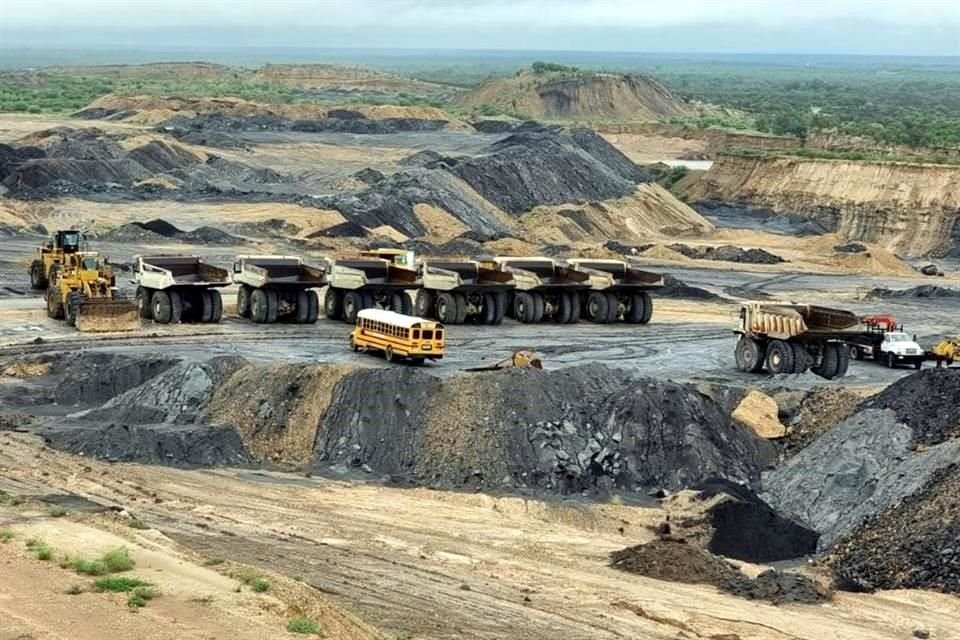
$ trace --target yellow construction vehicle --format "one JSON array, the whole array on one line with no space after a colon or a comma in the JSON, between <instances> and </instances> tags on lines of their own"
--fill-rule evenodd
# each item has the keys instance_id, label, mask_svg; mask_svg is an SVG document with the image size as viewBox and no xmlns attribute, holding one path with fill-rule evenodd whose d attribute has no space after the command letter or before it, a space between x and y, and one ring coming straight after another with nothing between
<instances>
[{"instance_id":1,"label":"yellow construction vehicle","mask_svg":"<svg viewBox=\"0 0 960 640\"><path fill-rule=\"evenodd\" d=\"M945 365L949 366L952 363L960 363L960 336L944 340L934 346L929 355L930 358L936 361L938 367Z\"/></svg>"},{"instance_id":2,"label":"yellow construction vehicle","mask_svg":"<svg viewBox=\"0 0 960 640\"><path fill-rule=\"evenodd\" d=\"M75 326L81 331L128 331L139 329L139 312L133 301L119 298L113 269L96 252L74 252L63 255L63 262L52 271L52 278L46 291L47 313L50 318L63 319L71 326Z\"/></svg>"},{"instance_id":3,"label":"yellow construction vehicle","mask_svg":"<svg viewBox=\"0 0 960 640\"><path fill-rule=\"evenodd\" d=\"M61 230L56 232L51 240L37 250L37 256L32 262L29 270L32 288L38 290L45 290L53 279L53 273L62 266L66 255L75 254L80 250L81 232L77 230Z\"/></svg>"},{"instance_id":4,"label":"yellow construction vehicle","mask_svg":"<svg viewBox=\"0 0 960 640\"><path fill-rule=\"evenodd\" d=\"M494 371L512 368L528 368L543 369L542 361L533 352L524 350L520 350L513 353L511 357L489 365L465 369L464 371L471 372Z\"/></svg>"}]
</instances>

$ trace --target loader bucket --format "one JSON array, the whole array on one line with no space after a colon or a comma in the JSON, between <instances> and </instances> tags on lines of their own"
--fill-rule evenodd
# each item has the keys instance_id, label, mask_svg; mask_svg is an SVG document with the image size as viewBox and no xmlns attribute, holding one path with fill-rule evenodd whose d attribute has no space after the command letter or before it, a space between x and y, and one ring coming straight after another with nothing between
<instances>
[{"instance_id":1,"label":"loader bucket","mask_svg":"<svg viewBox=\"0 0 960 640\"><path fill-rule=\"evenodd\" d=\"M79 307L76 322L77 329L82 332L109 332L134 331L140 329L139 311L135 303L128 300L117 300L104 299L100 300L88 300L81 303Z\"/></svg>"}]
</instances>

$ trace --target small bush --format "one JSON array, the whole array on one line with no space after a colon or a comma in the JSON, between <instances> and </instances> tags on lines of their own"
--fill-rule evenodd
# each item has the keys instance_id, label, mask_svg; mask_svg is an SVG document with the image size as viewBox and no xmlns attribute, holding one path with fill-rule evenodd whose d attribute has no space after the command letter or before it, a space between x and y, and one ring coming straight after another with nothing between
<instances>
[{"instance_id":1,"label":"small bush","mask_svg":"<svg viewBox=\"0 0 960 640\"><path fill-rule=\"evenodd\" d=\"M128 597L127 603L129 608L136 610L145 606L146 606L147 602L156 597L156 592L152 587L142 586L134 589Z\"/></svg>"},{"instance_id":2,"label":"small bush","mask_svg":"<svg viewBox=\"0 0 960 640\"><path fill-rule=\"evenodd\" d=\"M65 590L65 594L70 595L78 595L84 592L84 588L80 585L76 584Z\"/></svg>"},{"instance_id":3,"label":"small bush","mask_svg":"<svg viewBox=\"0 0 960 640\"><path fill-rule=\"evenodd\" d=\"M135 562L129 554L128 548L121 547L107 552L101 557L101 561L104 565L109 573L116 573L130 570L135 567Z\"/></svg>"},{"instance_id":4,"label":"small bush","mask_svg":"<svg viewBox=\"0 0 960 640\"><path fill-rule=\"evenodd\" d=\"M139 518L132 515L127 525L131 528L141 530L149 529L150 527L144 522Z\"/></svg>"},{"instance_id":5,"label":"small bush","mask_svg":"<svg viewBox=\"0 0 960 640\"><path fill-rule=\"evenodd\" d=\"M0 543L6 543L12 540L16 536L12 531L8 529L3 529L5 530L0 530Z\"/></svg>"},{"instance_id":6,"label":"small bush","mask_svg":"<svg viewBox=\"0 0 960 640\"><path fill-rule=\"evenodd\" d=\"M262 578L256 578L250 582L251 589L255 592L260 593L266 592L270 587L270 583L266 579Z\"/></svg>"},{"instance_id":7,"label":"small bush","mask_svg":"<svg viewBox=\"0 0 960 640\"><path fill-rule=\"evenodd\" d=\"M98 592L130 592L137 588L150 586L149 583L133 577L123 576L110 577L102 578L94 582L94 590Z\"/></svg>"},{"instance_id":8,"label":"small bush","mask_svg":"<svg viewBox=\"0 0 960 640\"><path fill-rule=\"evenodd\" d=\"M208 558L203 562L204 566L216 566L222 564L225 560L222 558Z\"/></svg>"},{"instance_id":9,"label":"small bush","mask_svg":"<svg viewBox=\"0 0 960 640\"><path fill-rule=\"evenodd\" d=\"M56 518L65 516L67 513L67 509L63 507L58 505L54 505L49 508L48 512L50 516Z\"/></svg>"},{"instance_id":10,"label":"small bush","mask_svg":"<svg viewBox=\"0 0 960 640\"><path fill-rule=\"evenodd\" d=\"M320 634L320 629L316 621L310 618L302 617L294 617L288 621L287 629L289 632L303 634Z\"/></svg>"},{"instance_id":11,"label":"small bush","mask_svg":"<svg viewBox=\"0 0 960 640\"><path fill-rule=\"evenodd\" d=\"M104 564L97 560L89 560L81 558L77 558L69 561L69 567L73 569L76 573L84 575L97 576L105 575L108 571Z\"/></svg>"},{"instance_id":12,"label":"small bush","mask_svg":"<svg viewBox=\"0 0 960 640\"><path fill-rule=\"evenodd\" d=\"M33 538L25 542L25 546L36 555L37 559L44 561L50 561L53 557L53 549L42 540Z\"/></svg>"}]
</instances>

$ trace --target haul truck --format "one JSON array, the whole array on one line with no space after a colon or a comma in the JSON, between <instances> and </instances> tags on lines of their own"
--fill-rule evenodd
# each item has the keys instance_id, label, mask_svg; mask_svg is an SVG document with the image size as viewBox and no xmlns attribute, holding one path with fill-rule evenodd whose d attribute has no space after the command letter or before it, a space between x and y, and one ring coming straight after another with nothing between
<instances>
[{"instance_id":1,"label":"haul truck","mask_svg":"<svg viewBox=\"0 0 960 640\"><path fill-rule=\"evenodd\" d=\"M237 312L239 316L252 319L255 323L272 323L282 319L302 324L314 324L319 315L319 298L313 289L326 285L325 270L305 265L301 258L295 256L267 255L259 256L239 255L233 265L234 282L239 283L237 298Z\"/></svg>"},{"instance_id":2,"label":"haul truck","mask_svg":"<svg viewBox=\"0 0 960 640\"><path fill-rule=\"evenodd\" d=\"M765 369L772 374L802 373L808 370L828 380L844 376L848 368L850 352L848 342L857 332L852 330L860 325L859 317L848 311L809 305L782 305L755 303L747 303L741 307L735 351L736 364L739 370L756 373Z\"/></svg>"},{"instance_id":3,"label":"haul truck","mask_svg":"<svg viewBox=\"0 0 960 640\"><path fill-rule=\"evenodd\" d=\"M648 291L662 287L664 283L661 275L633 268L628 263L618 260L570 259L566 261L571 268L589 275L590 290L583 295L582 306L583 315L593 323L611 323L619 321L634 324L645 324L650 321L653 310L653 302Z\"/></svg>"},{"instance_id":4,"label":"haul truck","mask_svg":"<svg viewBox=\"0 0 960 640\"><path fill-rule=\"evenodd\" d=\"M414 252L400 249L379 249L361 252L353 257L337 258L331 261L327 274L328 287L324 299L324 312L328 319L339 319L354 325L359 310L379 308L409 316L413 311L413 303L406 290L420 288L414 260Z\"/></svg>"},{"instance_id":5,"label":"haul truck","mask_svg":"<svg viewBox=\"0 0 960 640\"><path fill-rule=\"evenodd\" d=\"M414 312L416 316L434 318L445 324L462 324L468 320L487 325L500 325L506 313L510 293L514 286L513 275L497 268L495 263L470 260L427 259L418 262L418 273L422 288L418 289L414 302Z\"/></svg>"},{"instance_id":6,"label":"haul truck","mask_svg":"<svg viewBox=\"0 0 960 640\"><path fill-rule=\"evenodd\" d=\"M226 270L206 263L199 256L185 255L159 255L155 256L137 256L133 284L137 285L136 298L141 319L151 319L162 324L172 324L187 322L218 323L222 316L222 301L220 292L215 289L231 285L230 273Z\"/></svg>"},{"instance_id":7,"label":"haul truck","mask_svg":"<svg viewBox=\"0 0 960 640\"><path fill-rule=\"evenodd\" d=\"M539 322L545 319L550 319L559 323L575 323L579 320L581 312L580 295L590 288L590 277L588 273L572 269L548 257L496 257L494 262L500 270L511 275L515 285L512 300L508 310L515 319L525 323Z\"/></svg>"}]
</instances>

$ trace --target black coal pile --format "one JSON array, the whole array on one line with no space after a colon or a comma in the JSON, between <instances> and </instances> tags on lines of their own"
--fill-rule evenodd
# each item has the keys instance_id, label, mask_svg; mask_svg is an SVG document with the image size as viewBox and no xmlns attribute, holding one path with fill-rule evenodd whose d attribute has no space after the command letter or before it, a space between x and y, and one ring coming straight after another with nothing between
<instances>
[{"instance_id":1,"label":"black coal pile","mask_svg":"<svg viewBox=\"0 0 960 640\"><path fill-rule=\"evenodd\" d=\"M13 147L9 145L0 143L0 181L5 179L23 163L30 160L46 157L46 152L42 149L30 146Z\"/></svg>"},{"instance_id":2,"label":"black coal pile","mask_svg":"<svg viewBox=\"0 0 960 640\"><path fill-rule=\"evenodd\" d=\"M651 295L656 297L707 300L715 300L722 299L722 296L709 291L705 289L689 285L669 274L664 274L663 278L664 282L664 286L658 289L651 291Z\"/></svg>"},{"instance_id":3,"label":"black coal pile","mask_svg":"<svg viewBox=\"0 0 960 640\"><path fill-rule=\"evenodd\" d=\"M790 559L816 554L819 536L817 532L778 513L748 487L723 480L713 479L701 485L700 498L706 500L719 494L728 497L713 506L707 511L713 533L709 541L708 548L712 553L755 563L763 563Z\"/></svg>"},{"instance_id":4,"label":"black coal pile","mask_svg":"<svg viewBox=\"0 0 960 640\"><path fill-rule=\"evenodd\" d=\"M505 120L490 119L486 120L481 120L470 123L473 128L480 133L493 134L500 134L511 133L524 124L524 121L512 120Z\"/></svg>"},{"instance_id":5,"label":"black coal pile","mask_svg":"<svg viewBox=\"0 0 960 640\"><path fill-rule=\"evenodd\" d=\"M270 170L251 167L214 156L204 160L182 147L155 140L127 151L115 138L98 129L57 128L37 135L45 141L44 155L40 156L29 147L17 148L18 157L0 153L0 172L3 176L3 184L14 196L40 198L67 194L86 195L106 193L140 198L163 197L171 194L205 196L220 193L243 193L263 191L265 185L286 182L289 178Z\"/></svg>"},{"instance_id":6,"label":"black coal pile","mask_svg":"<svg viewBox=\"0 0 960 640\"><path fill-rule=\"evenodd\" d=\"M486 199L508 213L519 214L539 205L584 201L595 201L626 196L632 193L637 183L651 181L653 176L635 164L591 129L566 130L533 125L519 128L515 133L491 145L487 153L474 158L459 159L449 170L465 181Z\"/></svg>"},{"instance_id":7,"label":"black coal pile","mask_svg":"<svg viewBox=\"0 0 960 640\"><path fill-rule=\"evenodd\" d=\"M869 250L865 245L858 243L846 243L848 244L837 245L833 248L835 252L842 253L863 253Z\"/></svg>"},{"instance_id":8,"label":"black coal pile","mask_svg":"<svg viewBox=\"0 0 960 640\"><path fill-rule=\"evenodd\" d=\"M916 287L900 290L893 290L886 288L876 288L872 289L868 296L874 298L960 298L960 290L933 285L922 285Z\"/></svg>"},{"instance_id":9,"label":"black coal pile","mask_svg":"<svg viewBox=\"0 0 960 640\"><path fill-rule=\"evenodd\" d=\"M615 240L607 240L603 246L609 250L624 255L637 255L653 246L652 244L632 245L627 245Z\"/></svg>"},{"instance_id":10,"label":"black coal pile","mask_svg":"<svg viewBox=\"0 0 960 640\"><path fill-rule=\"evenodd\" d=\"M876 514L921 490L937 471L956 463L960 456L960 438L950 437L960 432L957 410L959 371L930 369L913 374L893 384L876 397L865 402L856 412L822 435L777 468L763 475L764 499L777 509L795 518L821 533L820 550L828 549Z\"/></svg>"},{"instance_id":11,"label":"black coal pile","mask_svg":"<svg viewBox=\"0 0 960 640\"><path fill-rule=\"evenodd\" d=\"M318 230L307 234L306 238L333 237L365 237L369 235L368 230L354 222L346 221L326 229Z\"/></svg>"},{"instance_id":12,"label":"black coal pile","mask_svg":"<svg viewBox=\"0 0 960 640\"><path fill-rule=\"evenodd\" d=\"M174 225L162 219L155 219L143 223L137 222L127 223L97 236L100 241L149 244L158 244L172 240L178 242L193 244L220 245L230 246L245 243L243 239L216 228L207 226L202 226L189 232L181 230Z\"/></svg>"},{"instance_id":13,"label":"black coal pile","mask_svg":"<svg viewBox=\"0 0 960 640\"><path fill-rule=\"evenodd\" d=\"M768 208L751 207L740 204L711 200L704 200L692 204L692 208L719 227L761 230L773 233L800 237L825 234L836 230L836 220L829 216L824 216L820 219L811 219L808 215L785 212L778 212Z\"/></svg>"},{"instance_id":14,"label":"black coal pile","mask_svg":"<svg viewBox=\"0 0 960 640\"><path fill-rule=\"evenodd\" d=\"M751 579L725 560L681 539L667 538L613 552L610 556L612 567L634 574L661 580L691 584L709 584L734 595L751 600L764 600L775 604L796 603L815 603L831 598L830 592L805 575L770 569Z\"/></svg>"},{"instance_id":15,"label":"black coal pile","mask_svg":"<svg viewBox=\"0 0 960 640\"><path fill-rule=\"evenodd\" d=\"M385 174L377 170L368 167L355 173L350 176L361 182L370 185L385 179Z\"/></svg>"},{"instance_id":16,"label":"black coal pile","mask_svg":"<svg viewBox=\"0 0 960 640\"><path fill-rule=\"evenodd\" d=\"M829 560L834 572L838 588L856 591L911 588L933 589L949 593L960 593L960 462L937 471L922 488L898 503L874 515L836 546Z\"/></svg>"},{"instance_id":17,"label":"black coal pile","mask_svg":"<svg viewBox=\"0 0 960 640\"><path fill-rule=\"evenodd\" d=\"M930 368L901 379L864 403L861 408L892 410L897 416L898 420L912 429L914 441L927 445L935 445L960 435L960 370Z\"/></svg>"},{"instance_id":18,"label":"black coal pile","mask_svg":"<svg viewBox=\"0 0 960 640\"><path fill-rule=\"evenodd\" d=\"M745 249L729 245L714 247L692 247L682 244L671 244L669 248L691 259L712 260L751 264L775 264L785 262L781 257L761 249Z\"/></svg>"}]
</instances>

